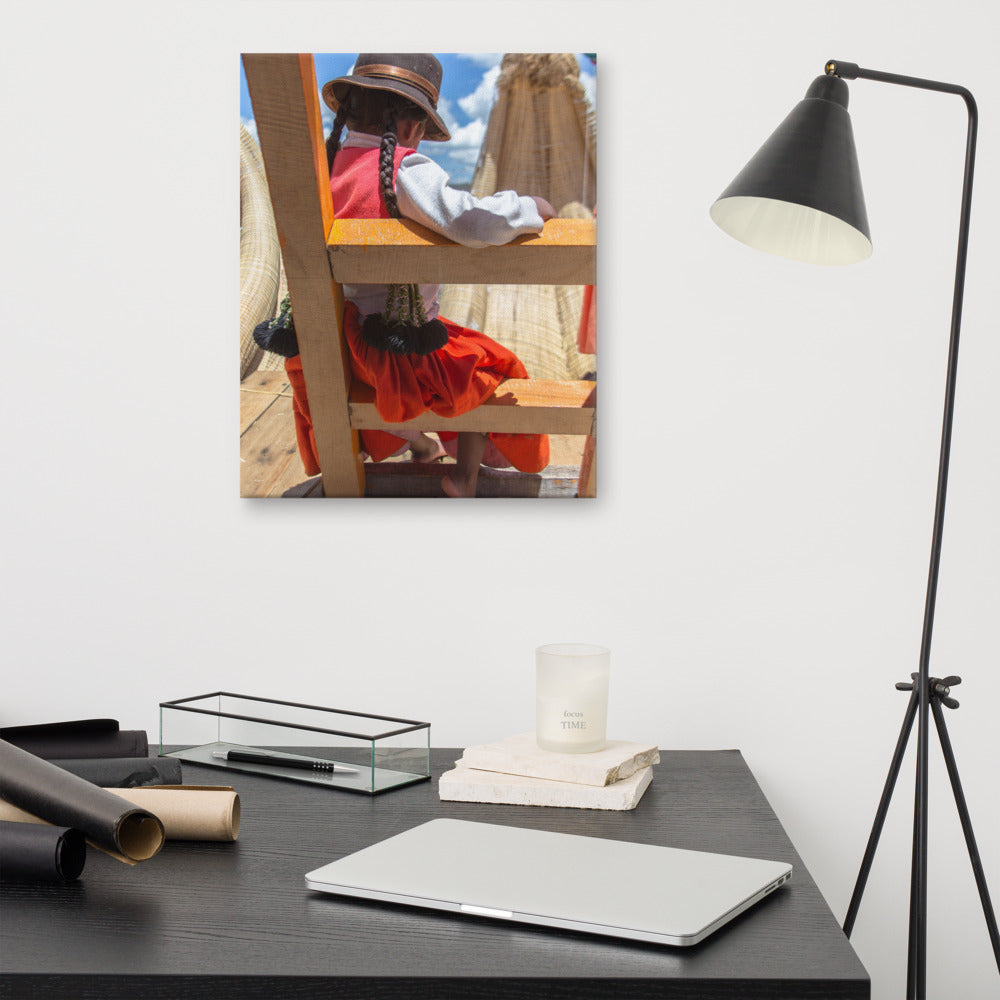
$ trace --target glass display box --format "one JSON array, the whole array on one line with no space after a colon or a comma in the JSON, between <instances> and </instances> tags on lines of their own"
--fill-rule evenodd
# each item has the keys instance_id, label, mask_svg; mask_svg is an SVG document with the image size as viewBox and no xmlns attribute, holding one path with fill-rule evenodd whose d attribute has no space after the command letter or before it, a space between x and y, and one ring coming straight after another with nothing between
<instances>
[{"instance_id":1,"label":"glass display box","mask_svg":"<svg viewBox=\"0 0 1000 1000\"><path fill-rule=\"evenodd\" d=\"M223 692L214 693L160 703L160 755L221 769L284 779L345 791L371 795L430 779L430 723Z\"/></svg>"}]
</instances>

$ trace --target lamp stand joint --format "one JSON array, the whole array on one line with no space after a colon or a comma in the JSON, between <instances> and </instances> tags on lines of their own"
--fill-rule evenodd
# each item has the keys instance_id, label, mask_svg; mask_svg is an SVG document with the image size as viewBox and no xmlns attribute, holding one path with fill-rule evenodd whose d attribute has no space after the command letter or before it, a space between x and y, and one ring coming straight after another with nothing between
<instances>
[{"instance_id":1,"label":"lamp stand joint","mask_svg":"<svg viewBox=\"0 0 1000 1000\"><path fill-rule=\"evenodd\" d=\"M954 675L943 678L928 677L928 699L936 699L950 709L956 709L960 706L956 699L949 697L951 688L961 683L961 678ZM916 673L911 673L911 682L897 682L895 686L896 690L905 691L911 691L918 690L920 674Z\"/></svg>"}]
</instances>

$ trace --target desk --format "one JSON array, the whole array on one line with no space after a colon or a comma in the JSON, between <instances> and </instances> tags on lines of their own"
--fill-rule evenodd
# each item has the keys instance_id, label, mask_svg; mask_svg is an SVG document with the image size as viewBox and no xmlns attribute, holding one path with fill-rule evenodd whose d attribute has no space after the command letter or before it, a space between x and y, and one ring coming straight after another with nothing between
<instances>
[{"instance_id":1,"label":"desk","mask_svg":"<svg viewBox=\"0 0 1000 1000\"><path fill-rule=\"evenodd\" d=\"M653 998L797 998L869 998L868 977L738 751L664 751L652 785L635 811L626 813L439 802L435 780L370 798L253 776L232 775L243 804L243 826L237 844L171 842L151 861L130 868L92 850L78 884L46 886L5 884L0 891L0 997L151 1000L327 998L509 1000L513 998L649 1000ZM303 874L337 857L433 818L444 816L783 860L794 864L793 881L693 948L674 948L326 896L305 890ZM183 764L186 783L220 783L228 777L219 770ZM431 752L434 780L461 752L437 749Z\"/></svg>"}]
</instances>

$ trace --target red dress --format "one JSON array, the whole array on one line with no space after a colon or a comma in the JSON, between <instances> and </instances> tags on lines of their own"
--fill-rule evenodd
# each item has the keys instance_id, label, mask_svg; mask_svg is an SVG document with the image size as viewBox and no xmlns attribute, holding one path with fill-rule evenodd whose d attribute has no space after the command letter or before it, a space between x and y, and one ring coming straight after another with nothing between
<instances>
[{"instance_id":1,"label":"red dress","mask_svg":"<svg viewBox=\"0 0 1000 1000\"><path fill-rule=\"evenodd\" d=\"M488 398L505 378L527 378L527 371L515 354L482 333L459 326L439 316L450 334L445 346L427 355L399 354L372 348L361 339L361 317L355 304L345 302L344 333L350 353L353 376L374 389L376 411L388 422L405 422L429 411L446 418L470 411ZM347 148L336 153L331 178L334 214L342 218L388 218L378 188L378 148ZM547 435L490 433L490 441L514 467L529 473L539 472L548 464L549 446ZM293 387L295 423L300 454L308 476L320 472L299 356L286 360L286 369ZM407 441L386 431L360 431L363 446L374 461L379 461L398 451ZM403 157L414 150L396 148L393 179ZM440 432L442 439L455 438L455 432Z\"/></svg>"}]
</instances>

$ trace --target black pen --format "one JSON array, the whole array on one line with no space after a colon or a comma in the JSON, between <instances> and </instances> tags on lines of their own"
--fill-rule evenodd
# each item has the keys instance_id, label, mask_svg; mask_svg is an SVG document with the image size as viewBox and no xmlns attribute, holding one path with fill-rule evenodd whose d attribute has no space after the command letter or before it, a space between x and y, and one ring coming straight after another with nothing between
<instances>
[{"instance_id":1,"label":"black pen","mask_svg":"<svg viewBox=\"0 0 1000 1000\"><path fill-rule=\"evenodd\" d=\"M237 750L213 751L213 757L229 761L260 764L331 773L356 774L356 769L324 760L291 756L287 757L268 753Z\"/></svg>"}]
</instances>

